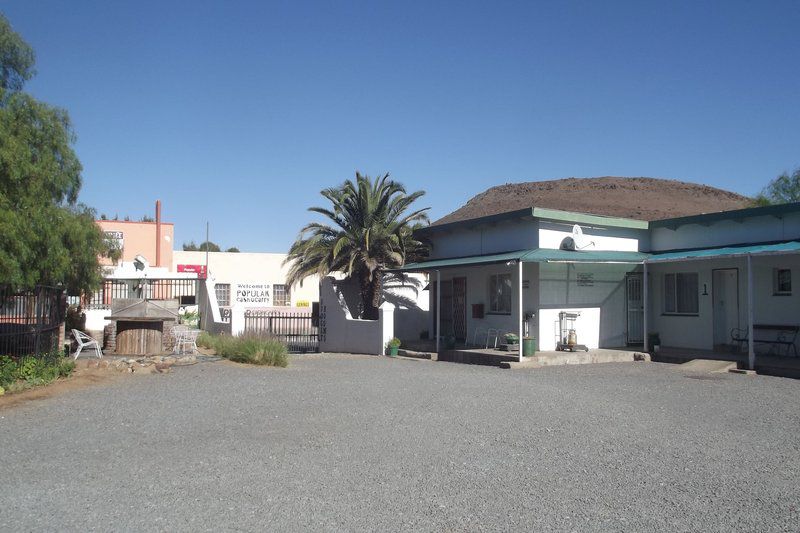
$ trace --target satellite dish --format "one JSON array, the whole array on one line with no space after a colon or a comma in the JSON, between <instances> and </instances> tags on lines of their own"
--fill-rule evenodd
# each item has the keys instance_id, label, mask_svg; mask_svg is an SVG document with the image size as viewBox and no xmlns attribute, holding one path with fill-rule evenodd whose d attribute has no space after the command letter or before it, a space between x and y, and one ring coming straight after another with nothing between
<instances>
[{"instance_id":1,"label":"satellite dish","mask_svg":"<svg viewBox=\"0 0 800 533\"><path fill-rule=\"evenodd\" d=\"M581 227L577 224L574 224L572 230L572 235L563 239L560 245L560 250L573 251L580 250L591 246L595 246L595 242L591 241L587 243Z\"/></svg>"},{"instance_id":2,"label":"satellite dish","mask_svg":"<svg viewBox=\"0 0 800 533\"><path fill-rule=\"evenodd\" d=\"M141 255L136 255L133 262L134 266L137 271L141 270L142 271L150 265L146 258Z\"/></svg>"}]
</instances>

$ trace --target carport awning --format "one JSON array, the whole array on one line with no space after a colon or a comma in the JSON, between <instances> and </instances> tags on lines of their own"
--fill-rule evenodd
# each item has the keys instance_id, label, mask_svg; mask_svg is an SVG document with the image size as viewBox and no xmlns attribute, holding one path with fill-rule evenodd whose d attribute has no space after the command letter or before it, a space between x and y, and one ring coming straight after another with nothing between
<instances>
[{"instance_id":1,"label":"carport awning","mask_svg":"<svg viewBox=\"0 0 800 533\"><path fill-rule=\"evenodd\" d=\"M800 252L800 241L789 241L780 243L735 246L682 251L651 254L647 259L647 263L668 262L698 259L709 259L725 257L732 257L752 255L774 255Z\"/></svg>"},{"instance_id":2,"label":"carport awning","mask_svg":"<svg viewBox=\"0 0 800 533\"><path fill-rule=\"evenodd\" d=\"M648 254L637 252L585 250L579 251L570 251L551 249L543 249L539 248L505 253L433 260L408 264L396 271L417 271L436 270L442 268L502 263L511 261L532 262L569 262L592 263L626 263L641 264Z\"/></svg>"}]
</instances>

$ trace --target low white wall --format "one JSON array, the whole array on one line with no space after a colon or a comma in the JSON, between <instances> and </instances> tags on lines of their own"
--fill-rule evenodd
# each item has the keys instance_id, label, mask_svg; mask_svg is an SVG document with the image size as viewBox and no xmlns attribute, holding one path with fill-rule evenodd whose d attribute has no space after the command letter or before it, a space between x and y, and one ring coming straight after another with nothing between
<instances>
[{"instance_id":1,"label":"low white wall","mask_svg":"<svg viewBox=\"0 0 800 533\"><path fill-rule=\"evenodd\" d=\"M379 320L365 320L352 318L346 300L346 296L343 291L351 287L349 284L336 282L332 277L325 277L320 286L319 342L321 352L337 352L379 355L384 354L386 344L394 335L394 305L386 303L380 309Z\"/></svg>"}]
</instances>

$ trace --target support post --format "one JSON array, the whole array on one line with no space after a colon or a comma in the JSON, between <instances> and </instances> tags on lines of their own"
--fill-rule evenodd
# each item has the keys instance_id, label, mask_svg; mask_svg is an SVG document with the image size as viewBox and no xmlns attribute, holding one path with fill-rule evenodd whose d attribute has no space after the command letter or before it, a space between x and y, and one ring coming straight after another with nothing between
<instances>
[{"instance_id":1,"label":"support post","mask_svg":"<svg viewBox=\"0 0 800 533\"><path fill-rule=\"evenodd\" d=\"M523 323L524 319L523 310L523 263L520 259L518 262L518 309L519 317L518 315L519 336L518 359L521 363L523 359L523 340L524 332Z\"/></svg>"},{"instance_id":2,"label":"support post","mask_svg":"<svg viewBox=\"0 0 800 533\"><path fill-rule=\"evenodd\" d=\"M436 341L436 348L437 358L440 351L441 323L441 283L440 270L436 270L436 329L435 333Z\"/></svg>"},{"instance_id":3,"label":"support post","mask_svg":"<svg viewBox=\"0 0 800 533\"><path fill-rule=\"evenodd\" d=\"M747 257L747 290L748 312L748 366L750 370L754 370L755 358L753 333L754 327L754 300L753 277L752 255L748 254Z\"/></svg>"},{"instance_id":4,"label":"support post","mask_svg":"<svg viewBox=\"0 0 800 533\"><path fill-rule=\"evenodd\" d=\"M643 299L642 303L643 307L643 348L644 352L649 352L649 344L648 323L649 315L648 317L649 302L648 263L644 261L643 266L643 277L642 281L643 285Z\"/></svg>"}]
</instances>

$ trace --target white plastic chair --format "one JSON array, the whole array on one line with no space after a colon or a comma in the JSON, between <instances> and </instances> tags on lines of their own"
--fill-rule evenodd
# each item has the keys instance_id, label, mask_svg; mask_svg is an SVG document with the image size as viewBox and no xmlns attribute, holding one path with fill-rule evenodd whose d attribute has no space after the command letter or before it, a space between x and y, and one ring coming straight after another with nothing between
<instances>
[{"instance_id":1,"label":"white plastic chair","mask_svg":"<svg viewBox=\"0 0 800 533\"><path fill-rule=\"evenodd\" d=\"M172 335L174 343L173 348L173 353L177 354L181 353L182 345L184 341L185 336L189 329L186 325L175 325L172 330Z\"/></svg>"},{"instance_id":2,"label":"white plastic chair","mask_svg":"<svg viewBox=\"0 0 800 533\"><path fill-rule=\"evenodd\" d=\"M101 348L96 340L87 334L76 329L72 329L72 335L78 344L78 348L74 356L76 360L84 348L92 348L99 359L103 356Z\"/></svg>"}]
</instances>

